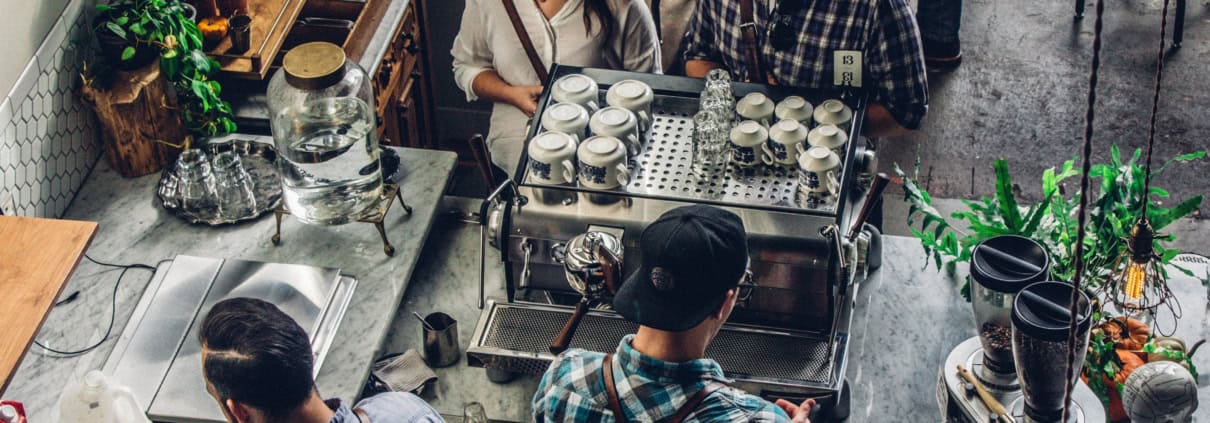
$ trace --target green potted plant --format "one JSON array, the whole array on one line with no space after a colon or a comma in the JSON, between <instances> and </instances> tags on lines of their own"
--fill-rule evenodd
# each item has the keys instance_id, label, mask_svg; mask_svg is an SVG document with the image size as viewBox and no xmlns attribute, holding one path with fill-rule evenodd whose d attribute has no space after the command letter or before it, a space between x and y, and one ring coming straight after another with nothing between
<instances>
[{"instance_id":1,"label":"green potted plant","mask_svg":"<svg viewBox=\"0 0 1210 423\"><path fill-rule=\"evenodd\" d=\"M116 69L138 69L159 57L161 71L174 86L182 120L193 137L209 137L236 131L231 105L221 98L221 84L214 79L220 68L219 64L204 53L202 36L184 4L177 0L112 0L96 5L97 17L94 28L102 58ZM105 69L93 65L94 75L86 79L106 81Z\"/></svg>"}]
</instances>

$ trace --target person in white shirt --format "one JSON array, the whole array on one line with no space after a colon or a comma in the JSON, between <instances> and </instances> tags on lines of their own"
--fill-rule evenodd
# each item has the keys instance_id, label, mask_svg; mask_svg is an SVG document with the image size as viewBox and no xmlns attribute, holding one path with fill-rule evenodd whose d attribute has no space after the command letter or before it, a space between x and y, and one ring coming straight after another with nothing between
<instances>
[{"instance_id":1,"label":"person in white shirt","mask_svg":"<svg viewBox=\"0 0 1210 423\"><path fill-rule=\"evenodd\" d=\"M466 0L460 31L454 42L452 50L455 80L470 101L482 98L494 102L487 142L494 164L511 174L517 168L525 138L528 119L533 116L543 84L531 64L506 12L503 1L513 1L521 21L544 67L548 69L555 63L566 65L624 70L648 73L661 73L659 41L650 11L643 0Z\"/></svg>"}]
</instances>

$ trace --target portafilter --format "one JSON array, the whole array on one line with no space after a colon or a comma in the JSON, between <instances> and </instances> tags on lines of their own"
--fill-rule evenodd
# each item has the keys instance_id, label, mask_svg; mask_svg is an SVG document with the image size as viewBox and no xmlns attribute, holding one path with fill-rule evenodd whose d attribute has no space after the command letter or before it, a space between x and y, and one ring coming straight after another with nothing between
<instances>
[{"instance_id":1,"label":"portafilter","mask_svg":"<svg viewBox=\"0 0 1210 423\"><path fill-rule=\"evenodd\" d=\"M558 354L566 350L580 322L591 306L615 294L622 283L622 269L623 245L618 238L608 233L595 231L589 231L572 238L565 246L555 248L555 259L563 263L565 268L565 275L570 286L582 295L573 313L549 347L551 353Z\"/></svg>"}]
</instances>

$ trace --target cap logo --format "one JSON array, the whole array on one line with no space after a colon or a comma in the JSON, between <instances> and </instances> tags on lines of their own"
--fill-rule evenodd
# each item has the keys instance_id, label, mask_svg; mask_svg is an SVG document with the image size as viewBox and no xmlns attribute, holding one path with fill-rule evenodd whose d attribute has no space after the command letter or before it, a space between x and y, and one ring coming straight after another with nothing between
<instances>
[{"instance_id":1,"label":"cap logo","mask_svg":"<svg viewBox=\"0 0 1210 423\"><path fill-rule=\"evenodd\" d=\"M675 281L673 275L668 271L661 267L654 267L650 274L650 278L653 285L657 290L666 292L675 288Z\"/></svg>"}]
</instances>

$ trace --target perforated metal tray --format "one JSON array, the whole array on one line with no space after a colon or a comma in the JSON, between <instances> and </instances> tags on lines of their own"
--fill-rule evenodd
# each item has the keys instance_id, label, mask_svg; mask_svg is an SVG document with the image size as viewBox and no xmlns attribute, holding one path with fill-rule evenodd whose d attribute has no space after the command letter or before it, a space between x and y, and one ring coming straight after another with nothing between
<instances>
[{"instance_id":1,"label":"perforated metal tray","mask_svg":"<svg viewBox=\"0 0 1210 423\"><path fill-rule=\"evenodd\" d=\"M839 216L845 212L844 206L854 200L850 195L851 186L857 179L852 173L855 148L865 140L857 135L847 144L840 177L841 191L839 195L814 202L798 192L796 167L784 165L760 165L750 168L727 165L714 167L707 177L702 178L692 173L692 117L698 110L699 96L705 84L701 79L554 65L547 86L563 76L579 72L596 80L600 88L598 104L605 104L605 93L612 84L627 79L639 80L651 86L655 94L652 127L644 139L641 151L630 163L631 182L627 185L614 190L602 190L570 185L546 185L529 182L528 157L524 152L516 172L518 183L538 189L567 190L730 206ZM829 98L841 100L854 111L851 128L844 128L848 134L858 134L863 121L865 100L859 92L772 86L733 82L733 91L738 98L751 92L762 92L777 102L789 95L800 95L816 106ZM535 116L540 117L546 106L553 104L546 89L540 100ZM541 120L534 120L527 138L532 138L541 132Z\"/></svg>"}]
</instances>

